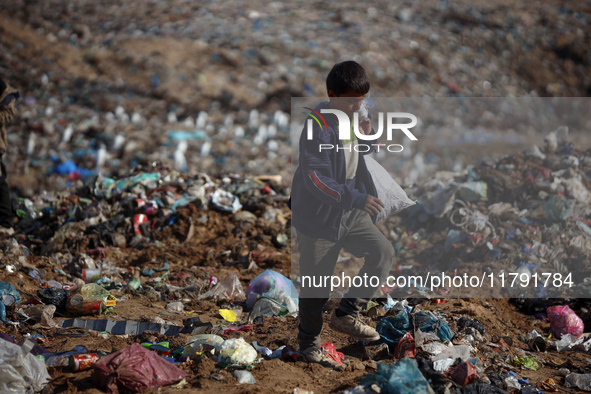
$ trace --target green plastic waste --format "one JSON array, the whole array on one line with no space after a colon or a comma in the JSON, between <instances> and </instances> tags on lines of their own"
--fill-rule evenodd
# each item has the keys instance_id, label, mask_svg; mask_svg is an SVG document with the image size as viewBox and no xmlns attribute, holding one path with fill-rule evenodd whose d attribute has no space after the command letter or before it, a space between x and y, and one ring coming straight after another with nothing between
<instances>
[{"instance_id":1,"label":"green plastic waste","mask_svg":"<svg viewBox=\"0 0 591 394\"><path fill-rule=\"evenodd\" d=\"M538 370L542 368L542 366L541 362L532 357L514 357L513 362L514 365L521 368L525 368L533 370Z\"/></svg>"}]
</instances>

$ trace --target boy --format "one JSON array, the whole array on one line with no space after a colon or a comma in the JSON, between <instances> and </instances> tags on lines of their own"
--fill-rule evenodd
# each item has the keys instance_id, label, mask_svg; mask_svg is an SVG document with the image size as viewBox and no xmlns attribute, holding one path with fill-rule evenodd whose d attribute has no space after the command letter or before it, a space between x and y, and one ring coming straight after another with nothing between
<instances>
[{"instance_id":1,"label":"boy","mask_svg":"<svg viewBox=\"0 0 591 394\"><path fill-rule=\"evenodd\" d=\"M352 130L349 140L339 141L337 116L325 112L326 130L314 126L312 139L308 140L306 129L302 134L300 142L299 166L294 175L291 194L292 221L297 233L298 247L300 254L300 275L332 276L340 250L344 248L358 257L366 257L358 276L378 277L381 283L359 289L352 286L332 315L329 326L334 330L345 333L359 340L367 342L378 340L380 337L376 330L360 321L357 317L361 304L373 295L390 270L394 253L393 247L374 224L372 218L383 208L383 204L376 196L376 191L362 154L353 149L358 140ZM323 324L323 308L329 297L330 289L326 287L302 286L299 301L299 313L300 321L298 338L301 354L309 361L337 369L343 369L340 365L325 355L320 348L320 335ZM322 109L336 109L345 113L352 121L370 87L368 76L362 66L352 60L334 65L327 77L326 83L329 102L319 104L314 110L320 113ZM368 118L359 125L359 131L366 135L374 133ZM321 143L331 145L340 149L319 149Z\"/></svg>"},{"instance_id":2,"label":"boy","mask_svg":"<svg viewBox=\"0 0 591 394\"><path fill-rule=\"evenodd\" d=\"M0 78L0 172L0 237L10 236L14 233L13 226L13 219L9 188L6 179L6 168L2 160L2 156L7 150L7 141L6 124L10 122L14 116L16 110L15 109L14 101L19 97L18 91L8 85Z\"/></svg>"}]
</instances>

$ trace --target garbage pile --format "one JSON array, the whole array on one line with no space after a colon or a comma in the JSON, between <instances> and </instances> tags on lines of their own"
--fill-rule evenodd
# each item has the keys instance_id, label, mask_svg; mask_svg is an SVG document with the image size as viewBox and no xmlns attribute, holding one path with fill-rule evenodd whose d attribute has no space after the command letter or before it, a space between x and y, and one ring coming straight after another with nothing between
<instances>
[{"instance_id":1,"label":"garbage pile","mask_svg":"<svg viewBox=\"0 0 591 394\"><path fill-rule=\"evenodd\" d=\"M25 2L6 4L0 24L0 50L5 54L0 61L2 76L20 90L19 113L8 131L10 149L3 157L12 173L27 173L35 181L13 180L11 186L19 189L19 194L31 197L45 189L62 190L71 182L97 174L120 178L128 169L140 164L146 172L156 161L179 171L207 168L210 175L234 172L249 174L277 173L285 176L289 170L287 124L291 97L312 96L325 97L325 76L336 59L358 59L371 74L373 97L411 96L586 96L588 17L583 5L564 2L560 5L530 4L514 5L520 12L507 13L504 5L488 4L467 5L444 1L418 7L411 1L381 6L345 2L328 9L326 19L302 12L298 6L282 2L254 3L247 7L222 7L216 3L195 5L182 0L153 2L130 9L124 6L79 0L64 4L53 2L40 7ZM393 33L385 37L384 28Z\"/></svg>"},{"instance_id":2,"label":"garbage pile","mask_svg":"<svg viewBox=\"0 0 591 394\"><path fill-rule=\"evenodd\" d=\"M4 363L15 369L0 379L0 383L30 391L65 381L84 391L86 381L113 393L122 390L140 391L161 386L218 389L239 384L252 384L265 390L277 384L281 370L295 375L304 385L287 384L288 392L313 391L317 386L307 379L308 365L297 351L298 293L288 274L290 258L290 212L286 205L286 192L277 176L213 178L203 173L190 177L160 168L152 173L134 171L119 179L96 175L72 194L52 193L18 200L18 235L1 241L0 314L4 333L0 342ZM408 297L393 299L385 287L385 296L369 302L360 317L377 328L381 340L362 345L341 334L328 332L321 349L347 371L332 381L352 393L389 392L535 392L570 387L587 390L591 374L584 357L591 346L589 305L584 299L514 296L515 306L504 299L455 299L423 289L408 290ZM413 191L420 204L383 223L398 249L397 271L403 275L422 268L413 261L431 248L441 256L432 263L449 264L450 256L467 262L489 259L535 274L536 264L546 269L563 255L562 263L572 271L584 252L576 248L573 239L587 240L583 225L589 219L588 204L578 199L585 192L589 165L584 152L571 145L564 130L548 135L546 146L467 170L464 174L440 174ZM325 375L341 373L318 366ZM443 267L451 274L459 265ZM561 255L547 255L562 246Z\"/></svg>"},{"instance_id":3,"label":"garbage pile","mask_svg":"<svg viewBox=\"0 0 591 394\"><path fill-rule=\"evenodd\" d=\"M40 390L47 382L46 365L52 373L94 370L96 385L112 392L123 389L138 391L182 381L188 374L174 366L203 353L201 344L204 337L220 339L221 353L214 354L222 365L249 365L257 360L255 347L239 338L223 340L220 336L244 331L272 316L298 316L297 292L290 280L275 270L288 271L289 230L287 226L290 214L280 176L249 177L230 176L217 180L203 173L189 179L172 170L149 173L136 172L118 180L96 175L74 194L46 193L33 199L17 199L18 235L1 241L0 318L8 334L2 339L14 343L17 338L38 341L34 347L22 345L25 350L18 358L7 344L5 363L13 358L16 371L27 368L20 378L0 381L23 390ZM79 340L73 348L56 351L47 349L60 337L82 338L90 333L102 333L100 338L139 336L154 333L173 338L183 338L187 341L170 349L168 340L142 341L141 346L122 347L116 352L92 349ZM216 310L223 323L215 326L200 320L198 311L186 309L203 305ZM138 299L163 305L161 312L137 310ZM260 273L244 287L236 272ZM30 349L37 357L26 366L23 361Z\"/></svg>"},{"instance_id":4,"label":"garbage pile","mask_svg":"<svg viewBox=\"0 0 591 394\"><path fill-rule=\"evenodd\" d=\"M64 61L54 56L40 59L35 71L23 73L23 79L68 88L84 81L87 94L71 94L72 100L84 103L111 104L131 90L136 100L153 97L176 105L199 107L205 99L233 108L263 106L276 101L289 105L289 97L324 94L324 79L335 58L363 58L380 96L413 96L432 95L500 96L533 94L543 96L585 96L589 17L583 5L564 2L553 4L512 3L510 14L504 4L484 3L433 2L420 7L410 1L393 4L359 4L349 1L325 7L326 18L303 12L295 5L282 2L268 3L257 1L244 8L235 4L227 7L216 3L196 5L184 0L157 1L130 9L124 6L79 0L65 5L56 2L46 6L8 4L4 13L29 25L40 42L50 43L57 49L66 48L75 60ZM73 76L55 75L56 62ZM118 89L113 94L105 94L101 88L108 84ZM18 51L6 61L19 64ZM5 29L18 38L20 33ZM16 48L25 53L28 47ZM384 28L392 32L384 36Z\"/></svg>"},{"instance_id":5,"label":"garbage pile","mask_svg":"<svg viewBox=\"0 0 591 394\"><path fill-rule=\"evenodd\" d=\"M591 251L591 161L588 151L575 146L568 138L568 128L562 127L546 136L543 146L534 145L523 153L504 157L494 162L484 162L458 172L438 171L433 178L408 191L409 196L420 202L399 216L390 218L382 228L394 245L403 274L434 272L458 273L474 271L485 272L499 289L498 293L484 293L482 288L470 297L499 296L517 298L582 297L588 294L591 275L587 262ZM502 286L502 277L509 279L512 274L522 286ZM543 274L566 285L549 285L547 280L533 281ZM444 295L450 289L439 289L439 294ZM426 295L425 289L420 289L422 295Z\"/></svg>"},{"instance_id":6,"label":"garbage pile","mask_svg":"<svg viewBox=\"0 0 591 394\"><path fill-rule=\"evenodd\" d=\"M407 300L395 301L388 296L387 303L372 305L367 314L377 321L377 329L380 334L383 348L367 354L375 360L385 359L384 354L389 355L386 362L382 361L377 364L376 371L365 375L357 386L345 391L349 394L385 392L400 393L445 393L500 393L511 392L540 393L544 391L558 391L562 381L565 387L589 391L591 375L588 366L574 366L573 362L556 363L549 355L572 350L577 346L583 357L591 346L591 334L583 332L584 326L582 320L566 305L548 307L546 312L535 316L549 323L543 335L534 330L513 340L511 335L491 335L479 319L460 315L464 313L452 309L442 313L440 303L423 303L410 307ZM544 369L550 373L535 375L537 383L530 382L532 371L540 371ZM564 366L575 367L577 372L573 372ZM485 307L495 309L487 301Z\"/></svg>"}]
</instances>

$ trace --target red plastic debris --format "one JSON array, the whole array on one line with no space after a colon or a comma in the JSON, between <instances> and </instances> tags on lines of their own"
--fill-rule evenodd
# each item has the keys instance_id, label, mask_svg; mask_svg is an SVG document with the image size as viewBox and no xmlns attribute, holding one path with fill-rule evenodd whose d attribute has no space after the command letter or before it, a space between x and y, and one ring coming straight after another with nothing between
<instances>
[{"instance_id":1,"label":"red plastic debris","mask_svg":"<svg viewBox=\"0 0 591 394\"><path fill-rule=\"evenodd\" d=\"M475 366L470 362L463 362L456 367L451 373L451 377L454 382L460 385L466 385L468 384L478 377L478 373Z\"/></svg>"},{"instance_id":2,"label":"red plastic debris","mask_svg":"<svg viewBox=\"0 0 591 394\"><path fill-rule=\"evenodd\" d=\"M329 357L340 364L341 364L344 359L344 354L340 352L337 351L333 343L332 342L328 342L328 343L321 344L321 347L328 357Z\"/></svg>"},{"instance_id":3,"label":"red plastic debris","mask_svg":"<svg viewBox=\"0 0 591 394\"><path fill-rule=\"evenodd\" d=\"M547 314L550 321L553 333L560 339L564 334L570 334L577 338L581 336L584 330L584 324L580 317L567 305L563 306L552 306L547 309Z\"/></svg>"},{"instance_id":4,"label":"red plastic debris","mask_svg":"<svg viewBox=\"0 0 591 394\"><path fill-rule=\"evenodd\" d=\"M414 358L416 354L415 343L414 339L410 333L406 333L397 343L394 352L394 358L399 359L406 358L404 357Z\"/></svg>"},{"instance_id":5,"label":"red plastic debris","mask_svg":"<svg viewBox=\"0 0 591 394\"><path fill-rule=\"evenodd\" d=\"M154 352L147 350L138 343L136 343L129 347L107 356L103 357L94 364L94 375L98 386L102 388L106 388L108 393L118 394L120 390L128 390L134 392L140 392L151 388L155 388L172 384L186 378L188 374L174 365L160 357Z\"/></svg>"},{"instance_id":6,"label":"red plastic debris","mask_svg":"<svg viewBox=\"0 0 591 394\"><path fill-rule=\"evenodd\" d=\"M223 335L227 335L232 332L237 331L246 331L250 329L253 325L249 324L249 325L238 326L234 326L227 328L223 330Z\"/></svg>"}]
</instances>

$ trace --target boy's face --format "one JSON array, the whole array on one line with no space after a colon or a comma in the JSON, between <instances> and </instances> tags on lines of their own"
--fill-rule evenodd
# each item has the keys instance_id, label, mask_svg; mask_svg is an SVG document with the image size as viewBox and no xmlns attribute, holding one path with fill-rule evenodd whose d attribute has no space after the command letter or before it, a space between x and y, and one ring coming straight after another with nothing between
<instances>
[{"instance_id":1,"label":"boy's face","mask_svg":"<svg viewBox=\"0 0 591 394\"><path fill-rule=\"evenodd\" d=\"M329 99L332 107L341 111L345 113L351 120L353 116L353 113L359 111L362 102L366 95L366 94L361 93L350 90L340 95L336 95L331 89L328 92Z\"/></svg>"}]
</instances>

